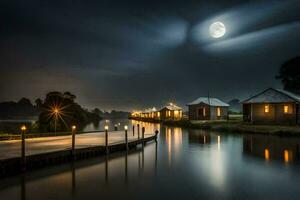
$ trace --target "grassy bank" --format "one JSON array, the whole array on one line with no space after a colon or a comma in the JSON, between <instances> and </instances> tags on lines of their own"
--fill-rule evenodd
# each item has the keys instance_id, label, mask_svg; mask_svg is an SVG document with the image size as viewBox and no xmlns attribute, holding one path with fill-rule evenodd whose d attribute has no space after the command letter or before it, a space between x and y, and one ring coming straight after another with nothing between
<instances>
[{"instance_id":1,"label":"grassy bank","mask_svg":"<svg viewBox=\"0 0 300 200\"><path fill-rule=\"evenodd\" d=\"M249 123L243 122L240 117L233 116L235 117L230 116L230 119L227 121L197 121L191 122L187 120L173 121L163 121L152 119L134 119L137 120L155 123L162 123L163 125L181 127L185 128L198 129L217 131L235 133L259 134L275 135L294 136L300 136L300 126L293 126L271 125L256 125Z\"/></svg>"},{"instance_id":2,"label":"grassy bank","mask_svg":"<svg viewBox=\"0 0 300 200\"><path fill-rule=\"evenodd\" d=\"M200 129L218 131L234 133L247 133L258 134L279 135L283 135L300 136L300 126L292 126L270 125L255 125L237 120L219 121L210 121L192 122L185 120L181 120L183 121L167 121L163 122L164 125L171 126L177 126L187 128Z\"/></svg>"}]
</instances>

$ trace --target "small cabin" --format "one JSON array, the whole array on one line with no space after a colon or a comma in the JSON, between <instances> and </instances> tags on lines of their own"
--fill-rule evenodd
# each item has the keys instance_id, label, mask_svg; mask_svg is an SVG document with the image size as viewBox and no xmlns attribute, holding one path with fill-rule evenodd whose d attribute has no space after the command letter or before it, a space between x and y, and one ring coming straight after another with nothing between
<instances>
[{"instance_id":1,"label":"small cabin","mask_svg":"<svg viewBox=\"0 0 300 200\"><path fill-rule=\"evenodd\" d=\"M182 118L182 108L174 104L170 103L171 104L167 105L160 109L160 119L163 120L181 120Z\"/></svg>"},{"instance_id":2,"label":"small cabin","mask_svg":"<svg viewBox=\"0 0 300 200\"><path fill-rule=\"evenodd\" d=\"M205 97L201 97L186 105L188 106L188 110L189 120L227 120L228 118L228 111L229 105L226 103L216 98Z\"/></svg>"},{"instance_id":3,"label":"small cabin","mask_svg":"<svg viewBox=\"0 0 300 200\"><path fill-rule=\"evenodd\" d=\"M245 122L250 122L256 124L280 124L293 125L300 124L299 116L300 110L299 106L300 102L300 96L287 91L277 89L269 88L249 98L243 102L243 118Z\"/></svg>"}]
</instances>

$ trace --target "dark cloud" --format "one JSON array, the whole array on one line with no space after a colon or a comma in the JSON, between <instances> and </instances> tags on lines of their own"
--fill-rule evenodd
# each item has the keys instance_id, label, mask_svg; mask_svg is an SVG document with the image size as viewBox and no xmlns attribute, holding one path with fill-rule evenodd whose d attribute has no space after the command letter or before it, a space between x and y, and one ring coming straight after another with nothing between
<instances>
[{"instance_id":1,"label":"dark cloud","mask_svg":"<svg viewBox=\"0 0 300 200\"><path fill-rule=\"evenodd\" d=\"M265 87L280 87L279 82L274 78L282 62L300 53L299 38L300 5L299 1L212 1L141 1L116 1L68 0L60 1L32 0L22 1L5 0L0 2L0 100L16 99L25 96L34 99L43 95L49 90L69 90L77 95L80 102L88 107L127 109L140 108L153 105L158 106L169 101L177 102L183 105L197 97L208 93L226 100L234 98L244 98ZM225 23L227 30L225 37L219 40L213 40L208 34L208 25L217 19Z\"/></svg>"}]
</instances>

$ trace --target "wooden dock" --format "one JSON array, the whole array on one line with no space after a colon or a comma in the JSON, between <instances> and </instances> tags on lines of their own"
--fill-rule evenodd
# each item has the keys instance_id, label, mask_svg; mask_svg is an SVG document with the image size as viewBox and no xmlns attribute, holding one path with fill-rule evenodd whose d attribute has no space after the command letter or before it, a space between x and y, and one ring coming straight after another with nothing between
<instances>
[{"instance_id":1,"label":"wooden dock","mask_svg":"<svg viewBox=\"0 0 300 200\"><path fill-rule=\"evenodd\" d=\"M45 166L57 164L86 158L101 155L107 155L107 150L105 144L105 136L104 132L93 132L84 134L76 135L76 141L75 150L72 152L71 143L71 136L61 136L49 137L26 139L26 170L29 170ZM21 140L14 140L12 141L0 141L0 177L12 175L22 172L21 157ZM124 131L115 131L109 133L108 151L109 153L127 150L127 148ZM150 134L146 134L143 140L141 136L139 139L136 133L134 137L131 132L128 132L128 149L132 149L141 144L143 145L151 141L156 141L157 137L156 133Z\"/></svg>"}]
</instances>

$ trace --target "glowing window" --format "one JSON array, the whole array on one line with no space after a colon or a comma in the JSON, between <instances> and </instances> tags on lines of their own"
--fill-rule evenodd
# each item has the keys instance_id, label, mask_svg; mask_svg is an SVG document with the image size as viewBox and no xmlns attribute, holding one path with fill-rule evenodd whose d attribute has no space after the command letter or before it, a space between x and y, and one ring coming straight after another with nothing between
<instances>
[{"instance_id":1,"label":"glowing window","mask_svg":"<svg viewBox=\"0 0 300 200\"><path fill-rule=\"evenodd\" d=\"M159 113L158 111L157 116L160 117L160 112Z\"/></svg>"},{"instance_id":2,"label":"glowing window","mask_svg":"<svg viewBox=\"0 0 300 200\"><path fill-rule=\"evenodd\" d=\"M284 113L289 113L289 106L288 105L284 105Z\"/></svg>"},{"instance_id":3,"label":"glowing window","mask_svg":"<svg viewBox=\"0 0 300 200\"><path fill-rule=\"evenodd\" d=\"M270 158L270 153L268 149L266 149L264 150L265 160L269 160Z\"/></svg>"},{"instance_id":4,"label":"glowing window","mask_svg":"<svg viewBox=\"0 0 300 200\"><path fill-rule=\"evenodd\" d=\"M217 116L220 117L221 115L221 111L220 107L217 107Z\"/></svg>"},{"instance_id":5,"label":"glowing window","mask_svg":"<svg viewBox=\"0 0 300 200\"><path fill-rule=\"evenodd\" d=\"M284 150L284 160L285 162L289 162L289 151L288 150Z\"/></svg>"},{"instance_id":6,"label":"glowing window","mask_svg":"<svg viewBox=\"0 0 300 200\"><path fill-rule=\"evenodd\" d=\"M269 113L269 105L265 105L264 107L264 111L265 113Z\"/></svg>"},{"instance_id":7,"label":"glowing window","mask_svg":"<svg viewBox=\"0 0 300 200\"><path fill-rule=\"evenodd\" d=\"M174 110L174 115L177 116L178 116L179 112L177 109L175 112Z\"/></svg>"},{"instance_id":8,"label":"glowing window","mask_svg":"<svg viewBox=\"0 0 300 200\"><path fill-rule=\"evenodd\" d=\"M203 114L204 118L206 115L206 110L207 109L203 108Z\"/></svg>"}]
</instances>

